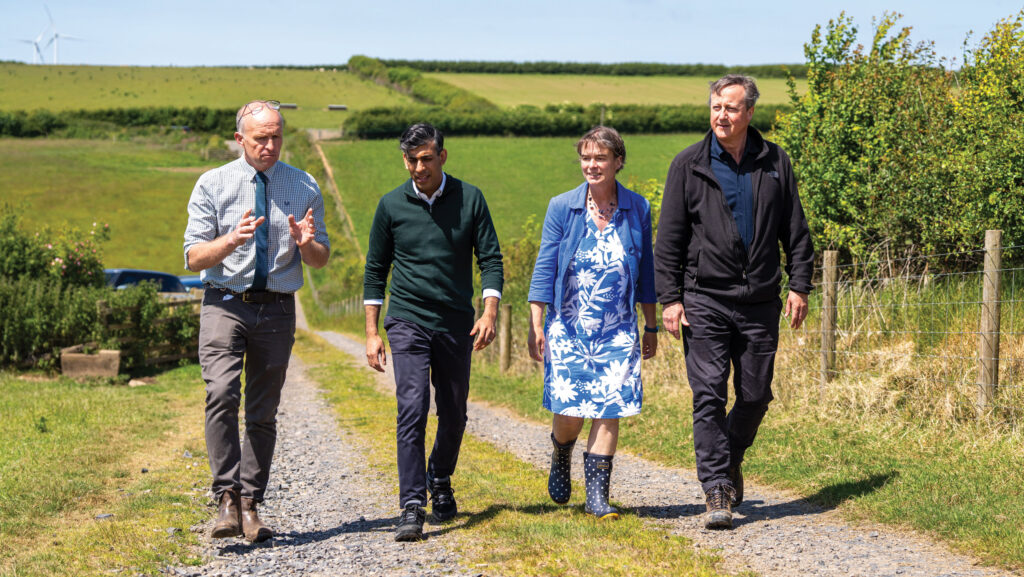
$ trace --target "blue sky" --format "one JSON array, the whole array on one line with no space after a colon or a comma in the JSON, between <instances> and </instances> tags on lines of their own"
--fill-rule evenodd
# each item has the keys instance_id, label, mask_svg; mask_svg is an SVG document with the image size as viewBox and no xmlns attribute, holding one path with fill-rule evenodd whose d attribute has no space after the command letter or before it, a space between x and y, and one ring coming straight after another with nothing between
<instances>
[{"instance_id":1,"label":"blue sky","mask_svg":"<svg viewBox=\"0 0 1024 577\"><path fill-rule=\"evenodd\" d=\"M522 0L515 2L476 0L315 0L226 2L222 0L121 1L45 0L60 34L84 38L59 42L61 64L146 65L247 65L344 63L353 53L388 58L474 60L717 63L730 65L803 62L803 48L815 24L824 24L845 9L855 20L866 42L872 19L887 10L904 13L903 24L913 27L912 40L933 40L940 55L959 58L967 32L973 29L975 42L997 21L1021 10L1022 2L995 0L956 2L948 0L859 0L852 2L777 0L767 2L659 0ZM49 24L43 2L36 0L0 0L0 60L32 61L32 46L17 40L34 38ZM53 58L52 46L44 53L47 63Z\"/></svg>"}]
</instances>

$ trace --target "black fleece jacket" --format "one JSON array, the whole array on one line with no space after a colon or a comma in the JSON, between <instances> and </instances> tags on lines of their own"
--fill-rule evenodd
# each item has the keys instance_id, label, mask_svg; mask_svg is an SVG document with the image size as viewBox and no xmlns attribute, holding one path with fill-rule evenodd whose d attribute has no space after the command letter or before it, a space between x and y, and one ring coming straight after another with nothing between
<instances>
[{"instance_id":1,"label":"black fleece jacket","mask_svg":"<svg viewBox=\"0 0 1024 577\"><path fill-rule=\"evenodd\" d=\"M790 278L790 290L808 294L812 289L814 251L808 225L799 198L790 160L781 148L765 139L753 128L748 128L747 136L759 151L753 161L752 180L754 204L754 235L748 252L743 246L732 213L710 166L711 130L704 139L680 152L671 163L665 185L654 253L656 288L659 302L666 304L682 301L682 291L699 292L713 297L745 303L767 302L779 297L781 276L779 244L786 253L786 271Z\"/></svg>"}]
</instances>

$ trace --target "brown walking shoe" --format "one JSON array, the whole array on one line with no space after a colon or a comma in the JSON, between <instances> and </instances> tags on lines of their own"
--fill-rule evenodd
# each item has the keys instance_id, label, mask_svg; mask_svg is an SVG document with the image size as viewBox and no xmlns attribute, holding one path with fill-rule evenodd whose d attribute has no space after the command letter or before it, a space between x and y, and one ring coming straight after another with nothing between
<instances>
[{"instance_id":1,"label":"brown walking shoe","mask_svg":"<svg viewBox=\"0 0 1024 577\"><path fill-rule=\"evenodd\" d=\"M217 518L211 534L212 538L226 538L238 536L242 534L241 514L240 510L239 501L240 497L238 491L233 489L229 489L222 492L220 498Z\"/></svg>"},{"instance_id":2,"label":"brown walking shoe","mask_svg":"<svg viewBox=\"0 0 1024 577\"><path fill-rule=\"evenodd\" d=\"M705 529L732 529L732 521L731 502L735 493L734 489L730 485L721 484L713 487L706 492L706 505L707 511L705 521Z\"/></svg>"},{"instance_id":3,"label":"brown walking shoe","mask_svg":"<svg viewBox=\"0 0 1024 577\"><path fill-rule=\"evenodd\" d=\"M251 542L261 542L273 537L273 531L260 520L257 511L257 504L253 499L242 497L241 502L241 514L242 526L245 538Z\"/></svg>"}]
</instances>

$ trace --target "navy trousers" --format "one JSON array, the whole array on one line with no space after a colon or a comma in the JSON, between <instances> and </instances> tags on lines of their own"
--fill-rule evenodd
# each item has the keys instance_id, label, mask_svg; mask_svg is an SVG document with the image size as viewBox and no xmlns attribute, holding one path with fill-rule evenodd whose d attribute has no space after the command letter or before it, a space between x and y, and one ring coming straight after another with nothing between
<instances>
[{"instance_id":1,"label":"navy trousers","mask_svg":"<svg viewBox=\"0 0 1024 577\"><path fill-rule=\"evenodd\" d=\"M472 336L447 333L429 329L412 322L388 316L383 323L389 341L396 382L397 416L397 453L401 509L414 500L426 506L427 498L426 476L449 477L455 470L466 425L472 346ZM434 444L428 462L425 457L425 438L430 402L430 387L433 383L438 426Z\"/></svg>"},{"instance_id":2,"label":"navy trousers","mask_svg":"<svg viewBox=\"0 0 1024 577\"><path fill-rule=\"evenodd\" d=\"M728 470L731 464L741 464L746 450L752 445L758 429L772 399L771 385L779 335L779 317L782 306L780 299L764 303L746 304L720 300L698 293L686 292L684 296L684 308L689 327L683 327L684 345L687 373L693 396L693 433L698 477L705 492L717 485L728 483ZM733 384L736 402L726 415L730 369L734 370Z\"/></svg>"}]
</instances>

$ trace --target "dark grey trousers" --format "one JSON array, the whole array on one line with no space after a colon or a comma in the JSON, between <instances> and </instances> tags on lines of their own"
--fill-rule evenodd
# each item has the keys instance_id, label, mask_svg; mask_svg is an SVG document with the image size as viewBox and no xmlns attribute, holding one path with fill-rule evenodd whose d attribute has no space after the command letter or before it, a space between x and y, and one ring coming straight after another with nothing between
<instances>
[{"instance_id":1,"label":"dark grey trousers","mask_svg":"<svg viewBox=\"0 0 1024 577\"><path fill-rule=\"evenodd\" d=\"M683 327L684 345L687 373L693 396L693 433L698 477L705 492L715 486L727 482L729 465L742 463L746 450L752 445L760 424L773 397L771 387L779 335L780 300L754 304L745 304L718 300L702 294L687 292L684 296L684 311L690 327ZM728 384L730 368L734 369L733 385L736 401L727 416Z\"/></svg>"},{"instance_id":2,"label":"dark grey trousers","mask_svg":"<svg viewBox=\"0 0 1024 577\"><path fill-rule=\"evenodd\" d=\"M397 416L397 453L400 493L400 507L404 508L409 501L416 501L426 506L427 498L426 478L428 470L432 477L447 477L455 470L466 425L472 346L472 336L458 335L431 330L412 322L387 316L383 323L390 344L396 382ZM438 426L429 462L425 462L425 436L430 404L430 384L433 383Z\"/></svg>"},{"instance_id":3,"label":"dark grey trousers","mask_svg":"<svg viewBox=\"0 0 1024 577\"><path fill-rule=\"evenodd\" d=\"M213 481L212 489L217 499L224 490L237 489L243 496L262 502L267 485L276 441L276 416L294 339L295 323L295 307L293 298L266 304L243 303L240 298L209 288L205 294L201 313L199 343L199 358L206 387L206 444ZM242 394L241 377L244 363L245 375L245 444L241 444L239 434L239 411Z\"/></svg>"}]
</instances>

